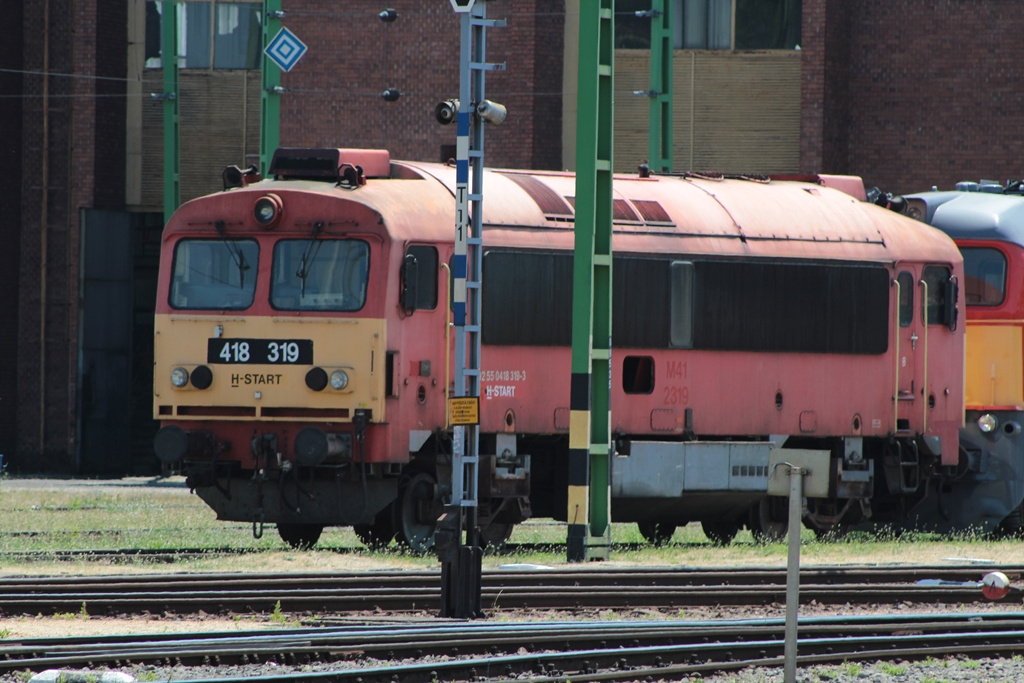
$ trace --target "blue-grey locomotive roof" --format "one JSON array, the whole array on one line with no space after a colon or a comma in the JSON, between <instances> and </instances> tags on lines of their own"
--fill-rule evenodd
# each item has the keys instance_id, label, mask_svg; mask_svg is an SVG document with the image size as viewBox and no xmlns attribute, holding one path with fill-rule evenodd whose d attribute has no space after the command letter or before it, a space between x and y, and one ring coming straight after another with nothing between
<instances>
[{"instance_id":1,"label":"blue-grey locomotive roof","mask_svg":"<svg viewBox=\"0 0 1024 683\"><path fill-rule=\"evenodd\" d=\"M926 207L925 221L956 239L998 239L1024 246L1024 196L981 192L946 191L918 193L904 196L909 200L916 199L924 202Z\"/></svg>"}]
</instances>

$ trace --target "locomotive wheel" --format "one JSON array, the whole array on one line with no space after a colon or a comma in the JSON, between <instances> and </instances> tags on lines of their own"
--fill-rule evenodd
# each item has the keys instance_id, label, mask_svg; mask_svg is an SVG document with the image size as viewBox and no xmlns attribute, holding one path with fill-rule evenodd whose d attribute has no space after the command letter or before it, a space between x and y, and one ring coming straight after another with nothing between
<instances>
[{"instance_id":1,"label":"locomotive wheel","mask_svg":"<svg viewBox=\"0 0 1024 683\"><path fill-rule=\"evenodd\" d=\"M492 523L480 529L480 541L485 546L499 549L504 546L512 534L516 525L509 523Z\"/></svg>"},{"instance_id":2,"label":"locomotive wheel","mask_svg":"<svg viewBox=\"0 0 1024 683\"><path fill-rule=\"evenodd\" d=\"M705 521L701 523L702 529L705 534L712 543L717 546L726 546L730 544L737 534L739 530L739 524L733 522L713 521Z\"/></svg>"},{"instance_id":3,"label":"locomotive wheel","mask_svg":"<svg viewBox=\"0 0 1024 683\"><path fill-rule=\"evenodd\" d=\"M750 518L750 528L755 541L764 544L782 541L786 538L788 527L788 497L774 496L767 496L751 509Z\"/></svg>"},{"instance_id":4,"label":"locomotive wheel","mask_svg":"<svg viewBox=\"0 0 1024 683\"><path fill-rule=\"evenodd\" d=\"M678 526L668 522L653 520L655 521L644 521L637 524L639 532L644 539L655 546L661 546L670 541Z\"/></svg>"},{"instance_id":5,"label":"locomotive wheel","mask_svg":"<svg viewBox=\"0 0 1024 683\"><path fill-rule=\"evenodd\" d=\"M375 517L373 524L358 524L353 526L353 530L361 542L369 548L375 550L380 550L389 545L396 535L396 530L393 518L393 508L389 505Z\"/></svg>"},{"instance_id":6,"label":"locomotive wheel","mask_svg":"<svg viewBox=\"0 0 1024 683\"><path fill-rule=\"evenodd\" d=\"M297 549L311 549L317 542L324 528L322 525L306 524L279 523L277 527L280 538L291 547Z\"/></svg>"},{"instance_id":7,"label":"locomotive wheel","mask_svg":"<svg viewBox=\"0 0 1024 683\"><path fill-rule=\"evenodd\" d=\"M435 481L431 475L424 473L415 474L401 492L397 518L398 541L414 552L425 552L433 548L433 538L437 519L440 514L440 507L434 499Z\"/></svg>"}]
</instances>

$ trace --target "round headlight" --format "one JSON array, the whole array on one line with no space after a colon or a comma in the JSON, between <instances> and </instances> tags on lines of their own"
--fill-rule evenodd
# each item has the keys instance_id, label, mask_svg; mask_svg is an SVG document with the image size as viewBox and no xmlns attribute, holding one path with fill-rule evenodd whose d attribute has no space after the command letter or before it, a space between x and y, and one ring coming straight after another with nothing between
<instances>
[{"instance_id":1,"label":"round headlight","mask_svg":"<svg viewBox=\"0 0 1024 683\"><path fill-rule=\"evenodd\" d=\"M172 385L179 388L183 387L187 384L189 377L188 371L184 368L180 367L176 367L171 371L170 378Z\"/></svg>"},{"instance_id":2,"label":"round headlight","mask_svg":"<svg viewBox=\"0 0 1024 683\"><path fill-rule=\"evenodd\" d=\"M282 203L279 197L273 194L268 194L258 199L255 204L253 213L256 221L260 227L267 229L272 228L277 224L280 219L282 210Z\"/></svg>"},{"instance_id":3,"label":"round headlight","mask_svg":"<svg viewBox=\"0 0 1024 683\"><path fill-rule=\"evenodd\" d=\"M985 414L978 418L977 423L978 427L981 432L986 434L994 432L998 425L998 420L993 414Z\"/></svg>"},{"instance_id":4,"label":"round headlight","mask_svg":"<svg viewBox=\"0 0 1024 683\"><path fill-rule=\"evenodd\" d=\"M347 374L344 370L335 370L330 377L330 383L332 388L336 390L341 390L345 388L349 382L349 378Z\"/></svg>"}]
</instances>

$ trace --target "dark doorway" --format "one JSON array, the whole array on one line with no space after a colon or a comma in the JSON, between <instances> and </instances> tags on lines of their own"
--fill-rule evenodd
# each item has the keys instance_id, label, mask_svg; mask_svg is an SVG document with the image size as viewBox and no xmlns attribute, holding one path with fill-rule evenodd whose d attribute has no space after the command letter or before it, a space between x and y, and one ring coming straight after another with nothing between
<instances>
[{"instance_id":1,"label":"dark doorway","mask_svg":"<svg viewBox=\"0 0 1024 683\"><path fill-rule=\"evenodd\" d=\"M93 210L84 210L82 222L82 246L78 422L79 436L78 469L80 473L112 476L156 474L161 470L151 446L156 424L152 417L153 320L162 218L162 214Z\"/></svg>"}]
</instances>

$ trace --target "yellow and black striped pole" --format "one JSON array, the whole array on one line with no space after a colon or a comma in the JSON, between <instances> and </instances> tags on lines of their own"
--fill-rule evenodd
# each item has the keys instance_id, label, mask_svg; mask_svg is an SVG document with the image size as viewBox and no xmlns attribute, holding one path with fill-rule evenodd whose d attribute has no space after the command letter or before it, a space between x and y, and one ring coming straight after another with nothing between
<instances>
[{"instance_id":1,"label":"yellow and black striped pole","mask_svg":"<svg viewBox=\"0 0 1024 683\"><path fill-rule=\"evenodd\" d=\"M611 432L610 382L611 374L612 183L614 33L614 0L580 0L579 50L573 310L570 441L568 472L568 516L567 561L607 559L610 545L610 478Z\"/></svg>"}]
</instances>

